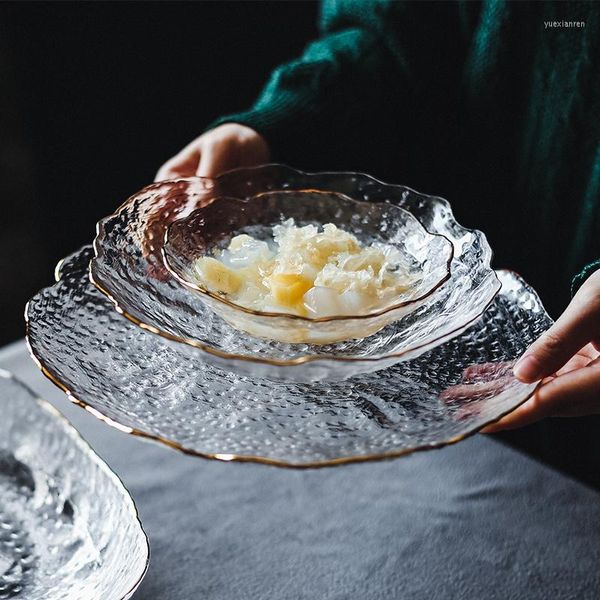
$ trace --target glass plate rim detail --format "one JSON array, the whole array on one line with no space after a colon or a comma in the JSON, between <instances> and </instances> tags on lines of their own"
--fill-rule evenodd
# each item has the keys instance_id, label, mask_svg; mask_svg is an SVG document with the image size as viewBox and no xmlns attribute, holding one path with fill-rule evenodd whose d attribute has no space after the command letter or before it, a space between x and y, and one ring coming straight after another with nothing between
<instances>
[{"instance_id":1,"label":"glass plate rim detail","mask_svg":"<svg viewBox=\"0 0 600 600\"><path fill-rule=\"evenodd\" d=\"M137 524L144 540L144 566L140 574L134 583L119 600L128 600L140 586L148 571L150 560L150 546L149 539L142 522L136 505L132 495L120 477L94 449L65 415L51 403L34 391L24 382L12 372L0 367L0 379L8 380L24 390L31 400L35 402L41 410L47 411L63 430L64 434L69 436L85 455L122 491L127 510ZM34 357L27 339L26 338L29 354ZM86 407L87 411L94 415L94 408ZM41 368L35 357L34 362ZM43 369L42 374L46 375ZM70 400L71 396L67 395Z\"/></svg>"}]
</instances>

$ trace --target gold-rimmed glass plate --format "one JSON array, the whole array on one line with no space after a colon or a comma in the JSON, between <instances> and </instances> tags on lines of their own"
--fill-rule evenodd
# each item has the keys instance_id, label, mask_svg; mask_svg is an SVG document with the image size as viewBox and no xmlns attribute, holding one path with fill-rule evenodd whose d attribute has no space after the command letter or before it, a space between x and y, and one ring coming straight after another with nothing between
<instances>
[{"instance_id":1,"label":"gold-rimmed glass plate","mask_svg":"<svg viewBox=\"0 0 600 600\"><path fill-rule=\"evenodd\" d=\"M458 334L480 317L499 290L500 284L490 265L491 251L483 233L463 228L457 223L447 202L440 198L424 195L402 186L387 185L366 175L351 173L329 173L307 174L279 165L232 171L214 179L193 178L151 185L133 196L115 213L98 223L98 234L94 242L95 254L90 266L91 281L115 304L119 312L134 323L167 339L191 346L210 364L248 376L299 382L342 379L382 369L401 361L411 359ZM454 255L451 264L451 277L401 320L391 323L369 337L324 345L279 342L257 338L240 332L217 315L170 274L164 265L161 249L167 228L217 198L225 196L249 201L261 194L295 190L316 190L334 192L362 202L386 202L410 212L432 234L444 236L452 242Z\"/></svg>"},{"instance_id":2,"label":"gold-rimmed glass plate","mask_svg":"<svg viewBox=\"0 0 600 600\"><path fill-rule=\"evenodd\" d=\"M35 397L31 391L7 372L0 370L0 516L0 598L36 600L104 598L128 599L140 583L146 571L149 555L149 546L131 497L116 476L82 439L72 426L48 403Z\"/></svg>"},{"instance_id":3,"label":"gold-rimmed glass plate","mask_svg":"<svg viewBox=\"0 0 600 600\"><path fill-rule=\"evenodd\" d=\"M28 339L32 354L47 376L68 393L71 400L93 409L93 413L121 430L159 441L190 454L225 460L247 460L286 466L322 466L394 456L455 442L514 409L531 395L535 386L521 383L512 376L512 363L551 322L534 291L517 276L508 272L499 272L502 289L484 315L459 336L419 356L376 373L360 375L344 382L301 384L246 377L208 364L194 348L153 335L116 313L110 301L89 282L87 269L92 253L89 247L67 259L60 268L60 280L33 298L27 306Z\"/></svg>"}]
</instances>

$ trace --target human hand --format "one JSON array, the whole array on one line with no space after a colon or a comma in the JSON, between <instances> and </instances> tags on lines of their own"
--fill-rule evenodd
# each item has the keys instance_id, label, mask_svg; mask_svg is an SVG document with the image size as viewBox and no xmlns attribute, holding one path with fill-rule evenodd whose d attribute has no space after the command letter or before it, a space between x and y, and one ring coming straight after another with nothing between
<instances>
[{"instance_id":1,"label":"human hand","mask_svg":"<svg viewBox=\"0 0 600 600\"><path fill-rule=\"evenodd\" d=\"M225 171L240 167L253 166L269 162L270 158L270 149L265 139L253 129L237 123L226 123L208 131L195 139L177 154L162 165L155 177L155 181L193 176L213 177Z\"/></svg>"},{"instance_id":2,"label":"human hand","mask_svg":"<svg viewBox=\"0 0 600 600\"><path fill-rule=\"evenodd\" d=\"M541 380L541 384L531 398L507 416L484 429L486 433L523 426L546 417L555 416L578 416L600 413L600 269L586 280L556 323L537 340L524 354L514 367L514 375L526 384Z\"/></svg>"}]
</instances>

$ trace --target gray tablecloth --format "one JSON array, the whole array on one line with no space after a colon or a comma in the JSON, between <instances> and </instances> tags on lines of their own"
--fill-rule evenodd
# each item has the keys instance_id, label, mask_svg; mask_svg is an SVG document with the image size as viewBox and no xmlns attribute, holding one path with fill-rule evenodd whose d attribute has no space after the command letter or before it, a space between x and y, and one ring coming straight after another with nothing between
<instances>
[{"instance_id":1,"label":"gray tablecloth","mask_svg":"<svg viewBox=\"0 0 600 600\"><path fill-rule=\"evenodd\" d=\"M600 597L600 498L599 494L482 435L445 449L422 453L393 461L296 472L258 465L210 462L182 455L172 450L119 433L73 405L38 372L21 342L0 351L0 366L16 374L47 399L54 403L121 477L135 499L152 547L149 572L135 596L136 600L389 599L591 599Z\"/></svg>"}]
</instances>

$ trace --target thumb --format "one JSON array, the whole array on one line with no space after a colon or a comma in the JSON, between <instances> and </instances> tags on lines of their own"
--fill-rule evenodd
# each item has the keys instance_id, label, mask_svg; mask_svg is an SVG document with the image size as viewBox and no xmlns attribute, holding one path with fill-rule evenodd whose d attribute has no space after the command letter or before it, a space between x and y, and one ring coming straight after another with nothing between
<instances>
[{"instance_id":1,"label":"thumb","mask_svg":"<svg viewBox=\"0 0 600 600\"><path fill-rule=\"evenodd\" d=\"M600 331L600 291L597 278L589 280L582 286L560 318L527 350L514 367L514 375L523 382L530 383L552 374L562 367L568 360L590 341L597 338Z\"/></svg>"}]
</instances>

